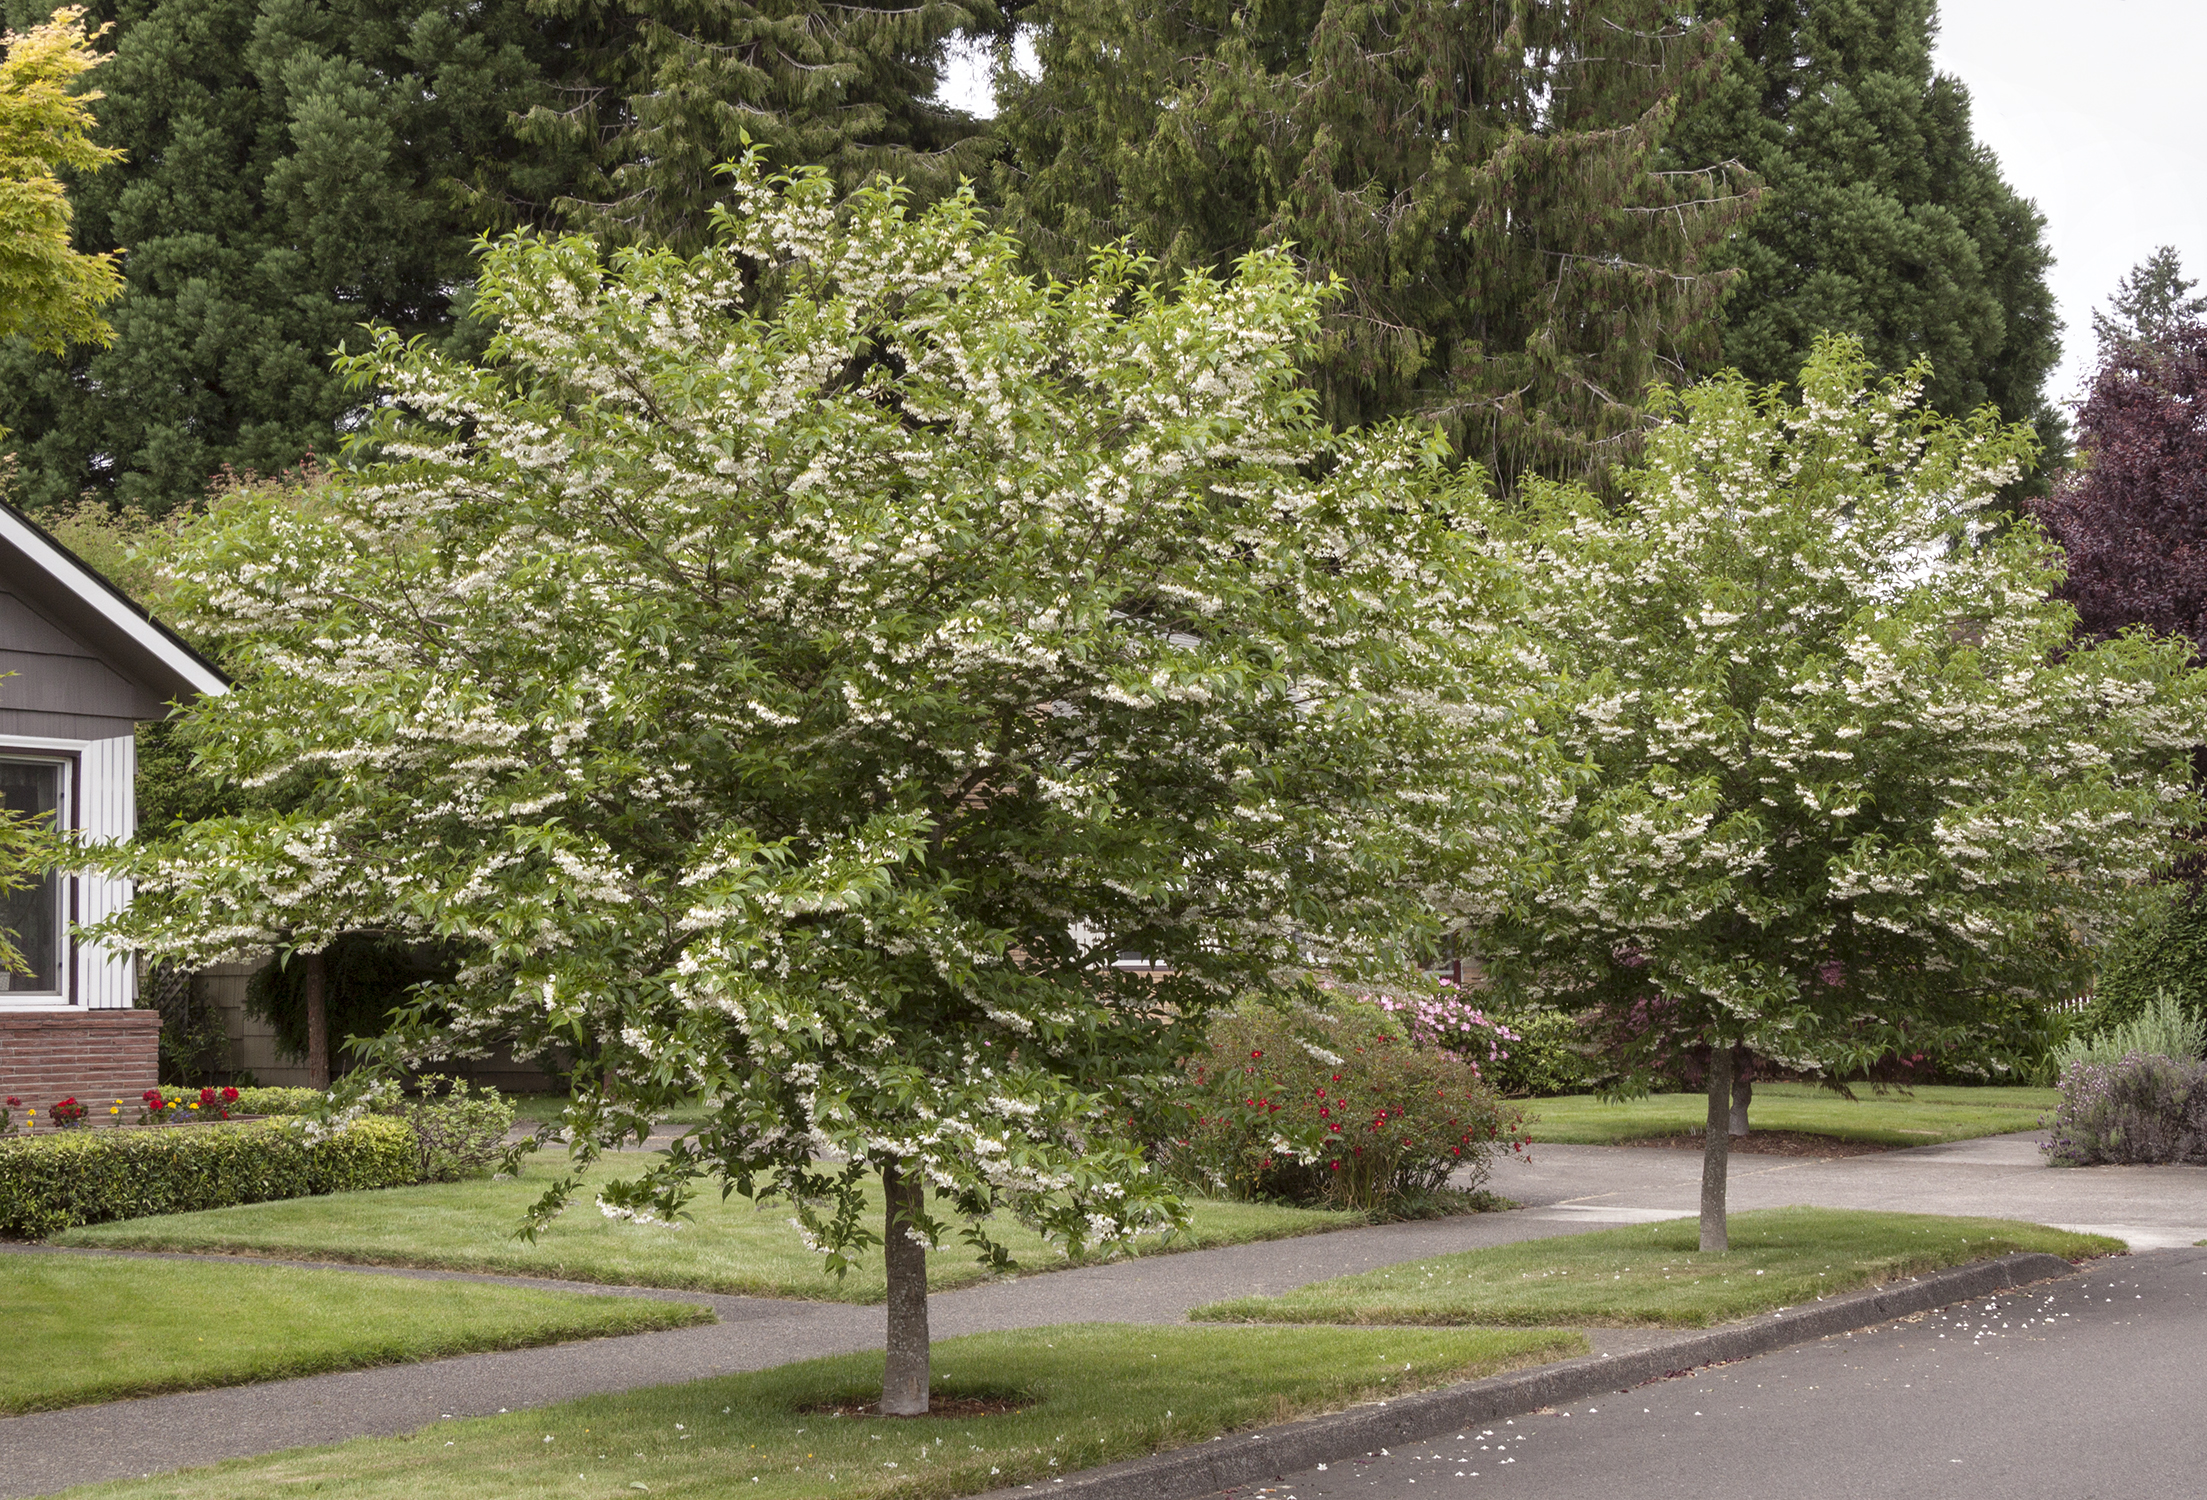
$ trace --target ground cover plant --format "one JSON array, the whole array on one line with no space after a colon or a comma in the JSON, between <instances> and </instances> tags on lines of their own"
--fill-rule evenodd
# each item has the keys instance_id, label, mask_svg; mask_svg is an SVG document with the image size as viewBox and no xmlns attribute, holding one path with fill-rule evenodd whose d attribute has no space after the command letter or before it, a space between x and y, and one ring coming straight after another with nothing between
<instances>
[{"instance_id":1,"label":"ground cover plant","mask_svg":"<svg viewBox=\"0 0 2207 1500\"><path fill-rule=\"evenodd\" d=\"M1233 1299L1195 1309L1196 1320L1281 1323L1652 1326L1709 1326L1938 1269L2023 1251L2041 1251L2073 1259L2122 1252L2120 1241L2006 1220L1797 1207L1734 1214L1729 1251L1700 1252L1697 1221L1690 1217L1440 1256L1305 1286L1280 1296Z\"/></svg>"},{"instance_id":2,"label":"ground cover plant","mask_svg":"<svg viewBox=\"0 0 2207 1500\"><path fill-rule=\"evenodd\" d=\"M60 1236L59 1244L152 1250L212 1251L541 1276L606 1284L658 1286L739 1294L878 1303L885 1294L879 1259L859 1261L844 1278L824 1277L785 1208L755 1206L749 1199L703 1195L688 1206L693 1219L680 1228L629 1224L596 1214L574 1216L556 1233L528 1241L514 1235L525 1209L557 1174L549 1164L528 1166L519 1181L477 1179L95 1225ZM1348 1227L1364 1222L1359 1215L1270 1204L1195 1201L1188 1231L1170 1243L1148 1237L1126 1246L1139 1254L1244 1242ZM1011 1223L994 1228L1023 1269L1065 1265L1062 1255L1029 1231ZM991 1273L971 1257L932 1257L928 1280L935 1290L975 1284ZM884 1207L876 1185L865 1206L874 1213Z\"/></svg>"},{"instance_id":3,"label":"ground cover plant","mask_svg":"<svg viewBox=\"0 0 2207 1500\"><path fill-rule=\"evenodd\" d=\"M2034 1129L2061 1100L2056 1088L1927 1085L1879 1092L1868 1085L1856 1085L1853 1100L1813 1084L1764 1083L1755 1088L1755 1129L1785 1130L1900 1148ZM1663 1093L1615 1101L1587 1093L1526 1101L1527 1133L1536 1143L1604 1145L1688 1133L1698 1136L1706 1126L1707 1099L1699 1093Z\"/></svg>"},{"instance_id":4,"label":"ground cover plant","mask_svg":"<svg viewBox=\"0 0 2207 1500\"><path fill-rule=\"evenodd\" d=\"M1296 1330L1076 1325L949 1338L936 1345L936 1397L1010 1395L1035 1404L1003 1415L899 1421L837 1417L803 1408L871 1402L880 1390L880 1354L813 1360L759 1372L576 1401L506 1416L434 1424L408 1438L363 1440L69 1492L76 1496L225 1500L324 1485L364 1500L460 1500L489 1494L564 1497L652 1494L739 1494L746 1500L862 1500L873 1496L948 1497L1030 1482L1042 1490L1051 1476L1206 1439L1218 1433L1585 1353L1584 1336L1570 1330Z\"/></svg>"},{"instance_id":5,"label":"ground cover plant","mask_svg":"<svg viewBox=\"0 0 2207 1500\"><path fill-rule=\"evenodd\" d=\"M0 1361L0 1415L87 1403L659 1329L712 1321L710 1309L684 1303L548 1291L466 1282L230 1263L19 1252L0 1262L0 1326L7 1328L7 1357Z\"/></svg>"},{"instance_id":6,"label":"ground cover plant","mask_svg":"<svg viewBox=\"0 0 2207 1500\"><path fill-rule=\"evenodd\" d=\"M717 244L689 257L521 235L487 249L474 284L488 344L480 365L385 329L345 372L392 395L308 504L238 491L173 558L186 622L223 643L234 690L183 709L177 728L209 772L287 794L102 853L138 887L106 937L182 963L268 946L311 955L351 932L444 944L459 966L403 1015L390 1052L409 1061L513 1042L520 1057L558 1056L578 1091L567 1121L581 1166L671 1106L703 1102L710 1119L632 1181L594 1183L598 1207L644 1220L676 1216L702 1179L782 1196L833 1275L879 1248L888 1262L891 1398L925 1410L925 1251L949 1241L994 1264L1006 1209L1068 1247L1112 1242L1182 1217L1128 1126L1208 1007L1304 965L1400 964L1434 926L1417 892L1480 886L1521 847L1529 757L1491 683L1518 675L1505 574L1448 518L1461 485L1430 429L1336 435L1317 420L1300 374L1325 293L1279 252L1153 295L1126 256L1101 255L1089 280L1038 285L968 193L920 212L886 182L842 199L818 172L769 180L755 157L732 170ZM531 1227L548 1234L582 1179L549 1182Z\"/></svg>"}]
</instances>

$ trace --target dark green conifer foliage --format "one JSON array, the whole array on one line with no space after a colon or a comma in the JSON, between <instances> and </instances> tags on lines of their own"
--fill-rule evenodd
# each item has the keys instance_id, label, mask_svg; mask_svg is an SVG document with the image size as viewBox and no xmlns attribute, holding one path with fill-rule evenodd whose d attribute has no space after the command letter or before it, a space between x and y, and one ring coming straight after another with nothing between
<instances>
[{"instance_id":1,"label":"dark green conifer foliage","mask_svg":"<svg viewBox=\"0 0 2207 1500\"><path fill-rule=\"evenodd\" d=\"M883 172L902 179L923 199L948 191L964 176L982 175L992 150L983 121L934 101L948 45L956 35L1000 29L1004 22L991 0L532 0L530 8L571 28L576 41L553 95L522 122L523 137L560 153L580 152L590 168L556 203L562 217L615 242L651 242L691 255L710 242L710 209L726 197L715 169L743 154L747 137L776 169L823 165L845 192Z\"/></svg>"},{"instance_id":2,"label":"dark green conifer foliage","mask_svg":"<svg viewBox=\"0 0 2207 1500\"><path fill-rule=\"evenodd\" d=\"M1258 246L1290 243L1313 277L1340 279L1312 374L1327 417L1343 426L1406 413L1431 418L1504 480L1526 469L1586 475L1631 445L1647 385L1708 368L1720 278L1701 274L1713 248L1752 201L1743 181L1721 166L1664 176L1654 169L1679 94L1706 88L1721 63L1721 30L1668 24L1665 5L1632 0L1042 0L1021 17L1033 26L1042 72L1032 83L999 68L1000 129L1008 154L996 180L1012 227L1045 270L1070 273L1093 246L1123 238L1157 261L1161 279L1227 263Z\"/></svg>"},{"instance_id":3,"label":"dark green conifer foliage","mask_svg":"<svg viewBox=\"0 0 2207 1500\"><path fill-rule=\"evenodd\" d=\"M33 506L69 502L85 491L157 513L203 494L209 476L226 465L271 474L333 444L347 410L359 401L330 374L327 353L367 320L446 337L471 274L469 244L491 205L549 200L575 171L540 147L521 148L511 116L540 102L556 36L518 0L451 5L411 0L110 0L97 11L117 23L115 56L98 71L100 139L127 149L126 163L73 188L80 248L124 248L125 296L114 306L112 348L76 348L67 364L35 358L19 342L0 346L0 424L14 429L25 499ZM6 0L9 18L18 22L46 0Z\"/></svg>"},{"instance_id":4,"label":"dark green conifer foliage","mask_svg":"<svg viewBox=\"0 0 2207 1500\"><path fill-rule=\"evenodd\" d=\"M2034 421L2049 441L2060 437L2042 388L2059 357L2059 323L2048 286L2042 215L2005 183L1993 155L1973 139L1968 92L1958 80L1933 70L1936 0L1720 0L1699 12L1728 23L1736 38L1721 84L1681 117L1671 145L1683 163L1714 155L1740 159L1766 183L1768 198L1734 245L1743 277L1730 289L1723 311L1723 360L1763 383L1794 380L1818 334L1828 331L1858 336L1872 359L1891 371L1927 355L1935 372L1926 396L1941 411L1957 415L1990 401L2007 420Z\"/></svg>"}]
</instances>

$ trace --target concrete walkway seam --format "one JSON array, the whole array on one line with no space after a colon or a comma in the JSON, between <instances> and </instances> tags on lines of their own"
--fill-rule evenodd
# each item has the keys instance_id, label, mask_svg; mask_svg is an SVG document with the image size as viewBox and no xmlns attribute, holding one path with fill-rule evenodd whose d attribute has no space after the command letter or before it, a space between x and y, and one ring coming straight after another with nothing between
<instances>
[{"instance_id":1,"label":"concrete walkway seam","mask_svg":"<svg viewBox=\"0 0 2207 1500\"><path fill-rule=\"evenodd\" d=\"M1008 1500L1039 1490L1081 1500L1187 1500L1372 1453L1391 1445L1422 1441L1477 1425L1613 1392L1694 1368L1734 1361L2076 1273L2076 1265L2047 1253L2021 1253L1824 1301L1644 1352L1610 1357L1591 1357L1489 1378L1225 1438L1034 1484L990 1491L974 1500Z\"/></svg>"}]
</instances>

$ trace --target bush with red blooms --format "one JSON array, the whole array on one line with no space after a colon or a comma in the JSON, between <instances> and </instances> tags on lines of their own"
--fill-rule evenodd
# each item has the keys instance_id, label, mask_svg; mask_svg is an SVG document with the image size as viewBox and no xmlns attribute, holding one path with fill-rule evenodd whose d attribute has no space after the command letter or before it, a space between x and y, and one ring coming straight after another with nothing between
<instances>
[{"instance_id":1,"label":"bush with red blooms","mask_svg":"<svg viewBox=\"0 0 2207 1500\"><path fill-rule=\"evenodd\" d=\"M66 1128L81 1125L87 1117L89 1111L73 1095L52 1105L48 1112L50 1124L58 1128Z\"/></svg>"},{"instance_id":2,"label":"bush with red blooms","mask_svg":"<svg viewBox=\"0 0 2207 1500\"><path fill-rule=\"evenodd\" d=\"M1389 1216L1425 1211L1444 1187L1478 1188L1501 1151L1521 1151L1526 1143L1521 1113L1502 1104L1472 1061L1435 1045L1421 1045L1401 1021L1369 1001L1330 996L1325 1004L1281 1008L1251 1003L1217 1015L1208 1028L1206 1047L1188 1061L1179 1130L1162 1152L1170 1168L1203 1190L1234 1196L1327 1205Z\"/></svg>"}]
</instances>

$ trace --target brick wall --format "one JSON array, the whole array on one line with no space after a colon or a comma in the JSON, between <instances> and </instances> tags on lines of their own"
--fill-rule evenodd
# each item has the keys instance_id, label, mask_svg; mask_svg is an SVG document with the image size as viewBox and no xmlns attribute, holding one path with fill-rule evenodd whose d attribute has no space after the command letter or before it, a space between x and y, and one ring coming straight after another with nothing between
<instances>
[{"instance_id":1,"label":"brick wall","mask_svg":"<svg viewBox=\"0 0 2207 1500\"><path fill-rule=\"evenodd\" d=\"M126 1108L157 1083L160 1013L152 1010L69 1010L0 1012L0 1097L17 1096L43 1116L54 1102L73 1095L97 1117L104 1117L110 1101L124 1099Z\"/></svg>"}]
</instances>

